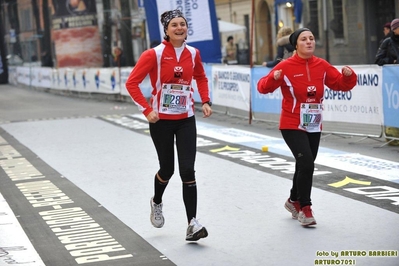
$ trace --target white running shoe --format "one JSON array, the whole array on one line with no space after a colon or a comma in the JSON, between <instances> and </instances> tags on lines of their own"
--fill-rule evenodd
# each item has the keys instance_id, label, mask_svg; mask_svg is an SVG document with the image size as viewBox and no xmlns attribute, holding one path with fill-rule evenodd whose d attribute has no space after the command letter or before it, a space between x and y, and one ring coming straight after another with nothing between
<instances>
[{"instance_id":1,"label":"white running shoe","mask_svg":"<svg viewBox=\"0 0 399 266\"><path fill-rule=\"evenodd\" d=\"M298 201L293 201L295 202L290 201L289 197L283 206L292 214L292 219L298 219L298 215L300 211L300 205Z\"/></svg>"},{"instance_id":2,"label":"white running shoe","mask_svg":"<svg viewBox=\"0 0 399 266\"><path fill-rule=\"evenodd\" d=\"M150 203L151 207L151 211L150 218L151 222L154 227L159 228L163 227L165 220L163 216L162 209L163 205L162 203L158 204L157 204L153 202L153 198L151 198Z\"/></svg>"},{"instance_id":3,"label":"white running shoe","mask_svg":"<svg viewBox=\"0 0 399 266\"><path fill-rule=\"evenodd\" d=\"M313 217L313 213L310 205L308 206L304 206L300 211L298 215L298 220L301 224L303 226L317 225L315 218Z\"/></svg>"},{"instance_id":4,"label":"white running shoe","mask_svg":"<svg viewBox=\"0 0 399 266\"><path fill-rule=\"evenodd\" d=\"M187 229L186 240L189 241L196 241L200 239L201 238L206 238L208 235L206 228L201 225L196 218L192 218L189 225Z\"/></svg>"}]
</instances>

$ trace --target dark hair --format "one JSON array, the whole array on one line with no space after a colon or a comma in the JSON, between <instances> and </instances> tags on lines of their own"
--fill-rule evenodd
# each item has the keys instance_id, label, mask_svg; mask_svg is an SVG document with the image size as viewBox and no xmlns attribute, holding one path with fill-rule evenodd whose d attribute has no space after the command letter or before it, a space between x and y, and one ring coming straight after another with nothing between
<instances>
[{"instance_id":1,"label":"dark hair","mask_svg":"<svg viewBox=\"0 0 399 266\"><path fill-rule=\"evenodd\" d=\"M297 41L298 38L301 33L305 31L310 31L311 33L311 30L307 28L300 28L296 30L289 36L289 41L292 46L293 46L295 50L296 49Z\"/></svg>"},{"instance_id":2,"label":"dark hair","mask_svg":"<svg viewBox=\"0 0 399 266\"><path fill-rule=\"evenodd\" d=\"M233 36L228 36L227 41L228 43L231 39L232 40L235 38Z\"/></svg>"}]
</instances>

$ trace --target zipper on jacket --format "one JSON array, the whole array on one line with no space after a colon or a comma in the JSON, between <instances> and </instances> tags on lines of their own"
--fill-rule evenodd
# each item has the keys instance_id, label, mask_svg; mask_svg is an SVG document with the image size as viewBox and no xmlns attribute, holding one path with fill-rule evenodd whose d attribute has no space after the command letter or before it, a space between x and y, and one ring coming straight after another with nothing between
<instances>
[{"instance_id":1,"label":"zipper on jacket","mask_svg":"<svg viewBox=\"0 0 399 266\"><path fill-rule=\"evenodd\" d=\"M308 65L308 59L306 59L306 68L308 79L308 81L311 81L309 68Z\"/></svg>"}]
</instances>

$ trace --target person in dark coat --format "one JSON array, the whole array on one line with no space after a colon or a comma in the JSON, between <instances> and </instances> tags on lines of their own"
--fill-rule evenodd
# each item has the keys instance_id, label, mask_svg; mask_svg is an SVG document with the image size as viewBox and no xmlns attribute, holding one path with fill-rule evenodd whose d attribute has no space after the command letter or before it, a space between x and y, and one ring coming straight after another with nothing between
<instances>
[{"instance_id":1,"label":"person in dark coat","mask_svg":"<svg viewBox=\"0 0 399 266\"><path fill-rule=\"evenodd\" d=\"M391 32L392 32L391 36L385 39L384 40L381 44L376 54L375 59L375 64L377 64L381 66L387 64L398 64L399 52L399 18L395 18L391 23Z\"/></svg>"},{"instance_id":2,"label":"person in dark coat","mask_svg":"<svg viewBox=\"0 0 399 266\"><path fill-rule=\"evenodd\" d=\"M391 29L391 22L388 22L384 24L383 28L383 32L384 36L380 41L379 45L381 45L384 40L388 37L390 37Z\"/></svg>"},{"instance_id":3,"label":"person in dark coat","mask_svg":"<svg viewBox=\"0 0 399 266\"><path fill-rule=\"evenodd\" d=\"M112 61L112 66L117 67L122 67L126 66L126 60L123 54L123 52L122 48L118 47L115 47L114 50Z\"/></svg>"},{"instance_id":4,"label":"person in dark coat","mask_svg":"<svg viewBox=\"0 0 399 266\"><path fill-rule=\"evenodd\" d=\"M45 67L53 67L54 65L53 63L51 54L46 50L42 52L41 57L42 66Z\"/></svg>"}]
</instances>

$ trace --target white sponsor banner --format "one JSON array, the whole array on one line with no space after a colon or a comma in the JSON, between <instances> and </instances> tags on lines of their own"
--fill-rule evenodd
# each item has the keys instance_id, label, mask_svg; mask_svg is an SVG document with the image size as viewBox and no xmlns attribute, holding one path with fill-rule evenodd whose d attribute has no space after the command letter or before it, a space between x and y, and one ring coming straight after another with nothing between
<instances>
[{"instance_id":1,"label":"white sponsor banner","mask_svg":"<svg viewBox=\"0 0 399 266\"><path fill-rule=\"evenodd\" d=\"M37 87L47 88L51 88L52 86L52 68L46 67L36 67L31 70L32 78L32 86Z\"/></svg>"},{"instance_id":2,"label":"white sponsor banner","mask_svg":"<svg viewBox=\"0 0 399 266\"><path fill-rule=\"evenodd\" d=\"M105 93L107 94L120 93L120 87L119 72L118 68L89 68L85 74L86 82L89 81L88 87L88 91L93 92Z\"/></svg>"},{"instance_id":3,"label":"white sponsor banner","mask_svg":"<svg viewBox=\"0 0 399 266\"><path fill-rule=\"evenodd\" d=\"M334 168L359 174L361 174L379 179L384 180L395 182L399 182L399 163L395 162L372 157L366 156L360 154L354 153L325 153L321 152L316 161L317 163Z\"/></svg>"},{"instance_id":4,"label":"white sponsor banner","mask_svg":"<svg viewBox=\"0 0 399 266\"><path fill-rule=\"evenodd\" d=\"M61 68L55 69L55 68L51 70L51 88L54 89L75 91L88 92L95 92L107 94L116 94L120 93L120 89L119 74L118 68Z\"/></svg>"},{"instance_id":5,"label":"white sponsor banner","mask_svg":"<svg viewBox=\"0 0 399 266\"><path fill-rule=\"evenodd\" d=\"M242 110L249 111L250 107L250 89L251 79L250 68L246 67L234 66L212 66L212 100L214 104L222 106L230 107Z\"/></svg>"},{"instance_id":6,"label":"white sponsor banner","mask_svg":"<svg viewBox=\"0 0 399 266\"><path fill-rule=\"evenodd\" d=\"M29 67L18 67L17 70L17 79L18 83L25 84L25 85L29 85L30 83L30 71Z\"/></svg>"},{"instance_id":7,"label":"white sponsor banner","mask_svg":"<svg viewBox=\"0 0 399 266\"><path fill-rule=\"evenodd\" d=\"M130 95L126 88L126 82L129 77L130 73L131 71L132 73L133 68L129 67L127 67L121 69L121 94L126 96L130 96ZM139 87L140 87L142 94L143 92L144 97L149 98L151 97L151 93L152 89L151 84L150 77L147 75L144 80L140 83Z\"/></svg>"},{"instance_id":8,"label":"white sponsor banner","mask_svg":"<svg viewBox=\"0 0 399 266\"><path fill-rule=\"evenodd\" d=\"M166 11L178 9L183 13L187 21L188 27L188 38L189 42L194 42L211 40L213 39L212 32L212 27L208 1L179 1L177 0L173 1L157 0L157 7L159 16ZM160 36L164 36L164 29L163 25L159 21Z\"/></svg>"},{"instance_id":9,"label":"white sponsor banner","mask_svg":"<svg viewBox=\"0 0 399 266\"><path fill-rule=\"evenodd\" d=\"M52 89L65 90L66 88L63 74L61 73L65 73L66 70L65 70L61 68L57 69L53 69L52 72Z\"/></svg>"},{"instance_id":10,"label":"white sponsor banner","mask_svg":"<svg viewBox=\"0 0 399 266\"><path fill-rule=\"evenodd\" d=\"M73 84L72 79L73 74L75 71L75 69L71 68L59 68L54 72L53 73L53 82L55 82L55 89L66 90L72 90L73 87L72 82Z\"/></svg>"},{"instance_id":11,"label":"white sponsor banner","mask_svg":"<svg viewBox=\"0 0 399 266\"><path fill-rule=\"evenodd\" d=\"M121 71L121 95L128 96L130 96L126 88L126 82L133 68L129 67L130 68L122 68ZM144 96L144 97L148 98L151 97L151 93L152 89L150 79L148 75L147 75L145 79L143 80L139 86Z\"/></svg>"},{"instance_id":12,"label":"white sponsor banner","mask_svg":"<svg viewBox=\"0 0 399 266\"><path fill-rule=\"evenodd\" d=\"M8 71L9 71L8 76L8 81L10 84L17 85L18 83L18 68L14 66L9 66Z\"/></svg>"},{"instance_id":13,"label":"white sponsor banner","mask_svg":"<svg viewBox=\"0 0 399 266\"><path fill-rule=\"evenodd\" d=\"M126 82L132 70L132 68L122 68L121 71L121 95L128 96L130 96L126 88Z\"/></svg>"},{"instance_id":14,"label":"white sponsor banner","mask_svg":"<svg viewBox=\"0 0 399 266\"><path fill-rule=\"evenodd\" d=\"M363 65L359 66L350 66L357 73L357 84L350 92L333 91L326 87L325 89L323 119L325 121L356 123L361 123L375 125L383 125L382 88L382 67L375 65ZM335 66L341 73L342 66Z\"/></svg>"}]
</instances>

